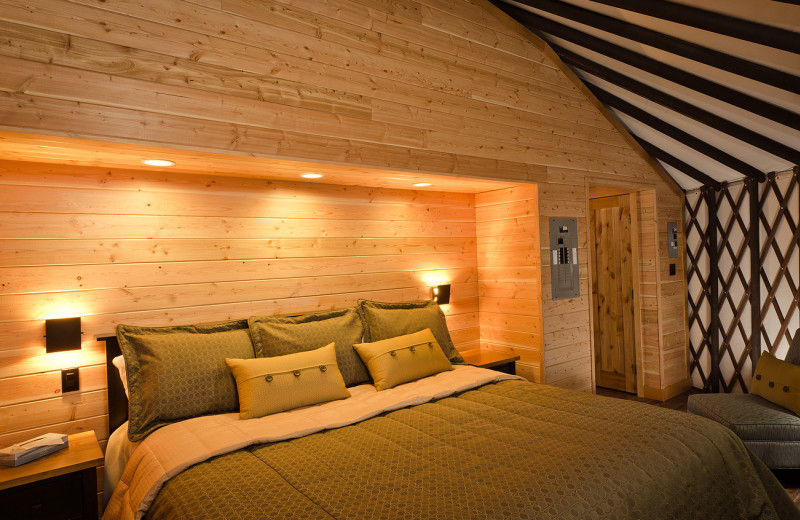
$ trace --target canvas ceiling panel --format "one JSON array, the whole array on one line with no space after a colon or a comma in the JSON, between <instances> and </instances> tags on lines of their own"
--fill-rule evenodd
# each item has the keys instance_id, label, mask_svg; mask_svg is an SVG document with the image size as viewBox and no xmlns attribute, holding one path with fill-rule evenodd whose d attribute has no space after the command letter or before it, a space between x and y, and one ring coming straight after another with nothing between
<instances>
[{"instance_id":1,"label":"canvas ceiling panel","mask_svg":"<svg viewBox=\"0 0 800 520\"><path fill-rule=\"evenodd\" d=\"M796 145L800 140L800 131L779 124L773 121L700 92L682 86L659 76L654 75L632 66L622 63L590 50L548 34L549 39L568 50L576 53L598 63L673 96L677 97L735 123L756 131L778 142L791 146ZM788 107L800 110L800 95L794 107Z\"/></svg>"},{"instance_id":2,"label":"canvas ceiling panel","mask_svg":"<svg viewBox=\"0 0 800 520\"><path fill-rule=\"evenodd\" d=\"M509 1L508 3L582 32L672 66L677 67L697 75L750 94L796 112L800 113L800 98L797 94L696 61L686 58L587 25L518 3ZM552 39L548 34L547 39Z\"/></svg>"},{"instance_id":3,"label":"canvas ceiling panel","mask_svg":"<svg viewBox=\"0 0 800 520\"><path fill-rule=\"evenodd\" d=\"M671 154L679 157L685 162L719 181L734 181L742 177L740 173L683 144L639 121L623 113L613 110L623 123L635 135Z\"/></svg>"},{"instance_id":4,"label":"canvas ceiling panel","mask_svg":"<svg viewBox=\"0 0 800 520\"><path fill-rule=\"evenodd\" d=\"M781 158L775 156L759 148L737 139L715 128L708 126L693 119L673 111L604 80L588 73L580 72L579 76L590 85L594 84L626 100L630 103L653 114L660 119L697 137L764 172L775 171L781 171L791 168L793 164Z\"/></svg>"},{"instance_id":5,"label":"canvas ceiling panel","mask_svg":"<svg viewBox=\"0 0 800 520\"><path fill-rule=\"evenodd\" d=\"M563 0L567 3L609 16L699 45L728 54L800 76L800 56L787 51L770 47L701 29L627 10L602 4L588 0ZM790 18L797 20L796 25L787 27L795 32L800 25L800 10L796 9L789 13ZM744 18L755 21L758 17ZM729 2L714 2L718 4L725 4ZM763 5L767 2L759 2Z\"/></svg>"},{"instance_id":6,"label":"canvas ceiling panel","mask_svg":"<svg viewBox=\"0 0 800 520\"><path fill-rule=\"evenodd\" d=\"M717 0L671 0L678 3L744 19L757 21L761 23L796 31L800 24L800 11L788 2L783 3L778 1L728 0L723 1Z\"/></svg>"}]
</instances>

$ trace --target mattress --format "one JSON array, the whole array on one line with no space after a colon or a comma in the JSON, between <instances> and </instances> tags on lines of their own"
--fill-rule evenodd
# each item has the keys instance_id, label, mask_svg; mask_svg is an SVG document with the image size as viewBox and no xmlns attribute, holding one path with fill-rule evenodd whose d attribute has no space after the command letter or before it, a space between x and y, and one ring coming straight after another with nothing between
<instances>
[{"instance_id":1,"label":"mattress","mask_svg":"<svg viewBox=\"0 0 800 520\"><path fill-rule=\"evenodd\" d=\"M210 455L195 463L173 465L180 471L168 470L154 497L141 508L117 496L137 496L120 488L114 493L122 507L150 519L275 518L375 519L618 518L800 518L797 509L774 477L729 430L702 417L634 402L605 398L517 380L498 380L494 378L463 389L464 385L450 385L457 390L413 404L392 408L340 427L306 428L309 433L270 442L232 443L229 451L210 446ZM138 489L137 472L127 467L123 488ZM147 447L150 436L133 451L132 462L140 449L169 454L168 446ZM432 377L441 380L481 369L464 368ZM161 465L147 457L137 464L146 473ZM352 392L357 399L367 394Z\"/></svg>"}]
</instances>

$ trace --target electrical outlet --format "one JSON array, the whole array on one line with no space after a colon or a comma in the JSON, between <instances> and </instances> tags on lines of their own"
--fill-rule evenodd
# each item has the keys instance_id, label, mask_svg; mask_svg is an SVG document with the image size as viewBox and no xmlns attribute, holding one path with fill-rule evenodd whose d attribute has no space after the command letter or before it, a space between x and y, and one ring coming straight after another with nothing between
<instances>
[{"instance_id":1,"label":"electrical outlet","mask_svg":"<svg viewBox=\"0 0 800 520\"><path fill-rule=\"evenodd\" d=\"M77 391L80 389L79 372L79 368L74 368L70 369L65 369L61 371L62 379L62 394L69 392Z\"/></svg>"}]
</instances>

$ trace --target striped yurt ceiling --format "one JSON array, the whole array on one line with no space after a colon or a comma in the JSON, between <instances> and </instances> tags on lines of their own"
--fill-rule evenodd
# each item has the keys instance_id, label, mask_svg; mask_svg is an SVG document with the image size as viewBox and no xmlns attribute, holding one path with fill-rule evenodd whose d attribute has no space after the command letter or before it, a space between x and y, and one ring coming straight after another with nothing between
<instances>
[{"instance_id":1,"label":"striped yurt ceiling","mask_svg":"<svg viewBox=\"0 0 800 520\"><path fill-rule=\"evenodd\" d=\"M762 179L766 173L787 170L800 163L800 4L770 0L684 0L677 2L658 0L492 0L494 4L549 43L565 64L572 68L599 100L616 115L646 151L661 163L684 190L735 181L747 177Z\"/></svg>"}]
</instances>

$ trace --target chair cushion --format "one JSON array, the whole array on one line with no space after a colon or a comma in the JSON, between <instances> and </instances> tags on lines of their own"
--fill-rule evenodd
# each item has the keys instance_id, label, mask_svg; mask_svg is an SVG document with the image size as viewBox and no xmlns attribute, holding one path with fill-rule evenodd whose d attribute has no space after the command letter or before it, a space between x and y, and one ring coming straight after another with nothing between
<instances>
[{"instance_id":1,"label":"chair cushion","mask_svg":"<svg viewBox=\"0 0 800 520\"><path fill-rule=\"evenodd\" d=\"M750 394L697 394L689 396L687 406L688 412L711 419L728 427L742 439L746 441L777 441L800 442L800 417L788 410L772 403L758 396Z\"/></svg>"}]
</instances>

